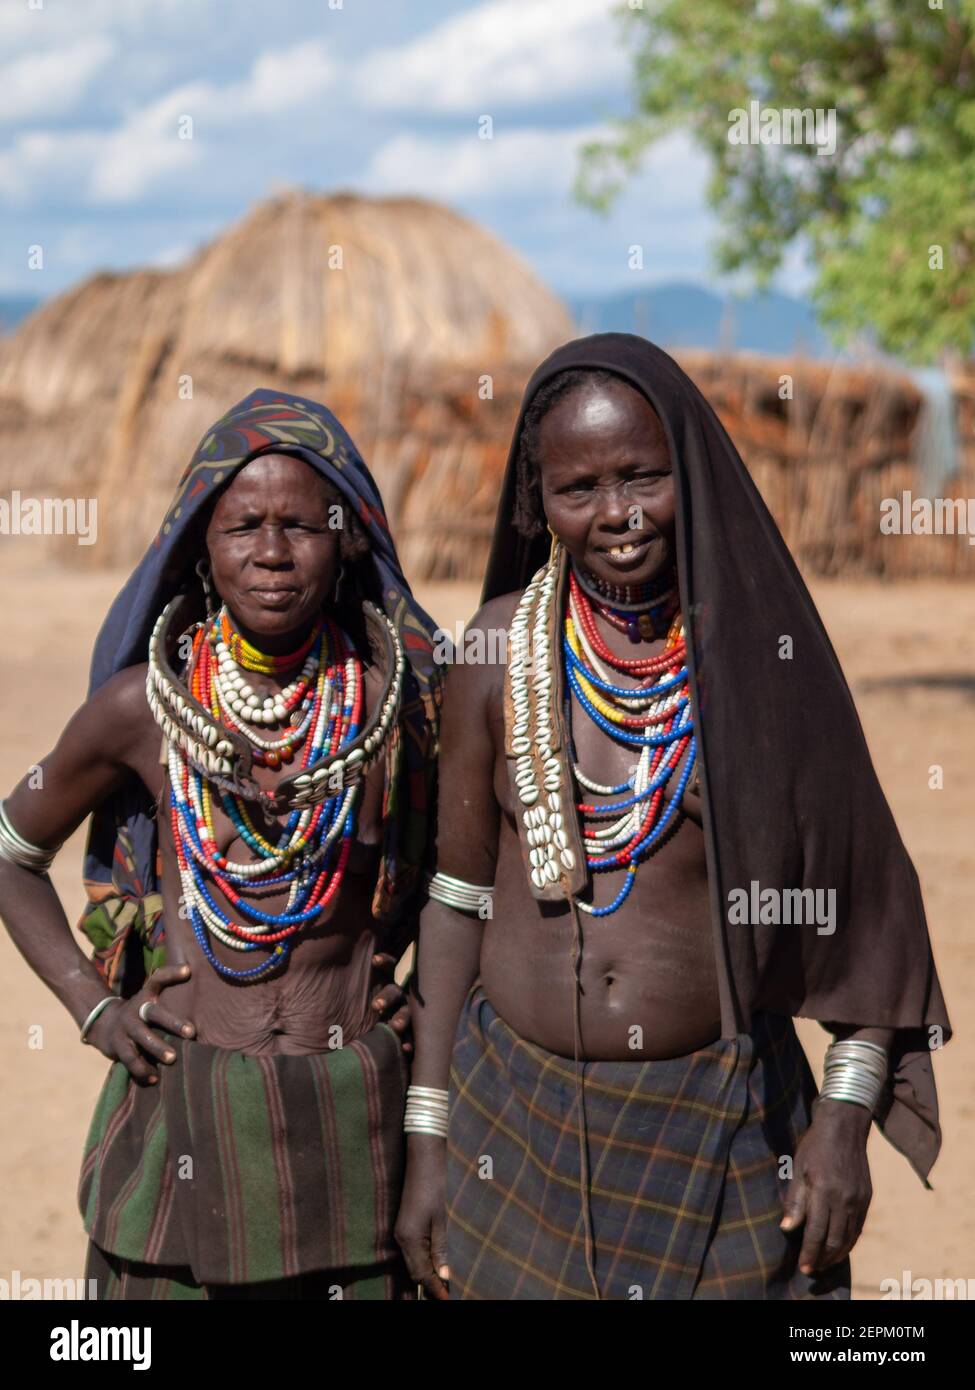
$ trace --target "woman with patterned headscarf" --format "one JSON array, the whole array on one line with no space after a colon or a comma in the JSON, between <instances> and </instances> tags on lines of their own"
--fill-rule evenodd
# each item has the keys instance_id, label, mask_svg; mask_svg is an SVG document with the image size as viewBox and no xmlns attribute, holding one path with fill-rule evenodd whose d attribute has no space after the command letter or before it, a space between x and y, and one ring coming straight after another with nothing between
<instances>
[{"instance_id":1,"label":"woman with patterned headscarf","mask_svg":"<svg viewBox=\"0 0 975 1390\"><path fill-rule=\"evenodd\" d=\"M348 435L325 407L284 393L253 392L208 432L186 470L156 539L116 600L95 644L88 698L36 775L24 779L0 808L0 891L5 921L23 955L75 1018L83 1037L113 1062L99 1099L85 1151L79 1196L99 1297L404 1297L410 1291L391 1231L400 1180L406 1071L398 988L382 982L411 937L432 812L439 689L429 622L404 580L376 486ZM61 843L90 815L83 928L96 948L90 961L72 939L46 870Z\"/></svg>"}]
</instances>

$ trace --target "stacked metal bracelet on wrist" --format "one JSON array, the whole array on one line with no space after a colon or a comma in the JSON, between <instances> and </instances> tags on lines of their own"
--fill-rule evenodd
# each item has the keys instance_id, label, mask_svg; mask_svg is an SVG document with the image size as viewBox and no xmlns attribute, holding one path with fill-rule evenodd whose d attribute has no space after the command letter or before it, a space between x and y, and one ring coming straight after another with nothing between
<instances>
[{"instance_id":1,"label":"stacked metal bracelet on wrist","mask_svg":"<svg viewBox=\"0 0 975 1390\"><path fill-rule=\"evenodd\" d=\"M833 1041L827 1049L824 1062L824 1076L818 1099L840 1100L858 1104L874 1112L888 1075L888 1057L885 1048L877 1044L861 1040Z\"/></svg>"},{"instance_id":2,"label":"stacked metal bracelet on wrist","mask_svg":"<svg viewBox=\"0 0 975 1390\"><path fill-rule=\"evenodd\" d=\"M448 1091L442 1089L412 1085L407 1088L404 1133L421 1133L446 1138L447 1132L448 1104Z\"/></svg>"},{"instance_id":3,"label":"stacked metal bracelet on wrist","mask_svg":"<svg viewBox=\"0 0 975 1390\"><path fill-rule=\"evenodd\" d=\"M475 885L446 874L439 872L431 876L427 876L426 885L429 898L462 912L479 914L484 905L493 902L493 885Z\"/></svg>"}]
</instances>

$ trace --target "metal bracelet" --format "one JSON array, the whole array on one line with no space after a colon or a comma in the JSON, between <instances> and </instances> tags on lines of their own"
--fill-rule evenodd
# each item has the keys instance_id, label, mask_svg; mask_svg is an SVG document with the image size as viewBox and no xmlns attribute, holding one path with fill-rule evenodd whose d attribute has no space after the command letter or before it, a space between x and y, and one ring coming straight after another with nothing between
<instances>
[{"instance_id":1,"label":"metal bracelet","mask_svg":"<svg viewBox=\"0 0 975 1390\"><path fill-rule=\"evenodd\" d=\"M95 1022L108 1005L113 1002L124 1002L118 995L110 994L98 1001L86 1017L82 1025L80 1033L80 1042L88 1044L88 1034Z\"/></svg>"},{"instance_id":2,"label":"metal bracelet","mask_svg":"<svg viewBox=\"0 0 975 1390\"><path fill-rule=\"evenodd\" d=\"M43 874L48 872L61 846L49 849L36 846L22 837L13 826L7 814L4 801L0 799L0 856L12 863L33 873Z\"/></svg>"},{"instance_id":3,"label":"metal bracelet","mask_svg":"<svg viewBox=\"0 0 975 1390\"><path fill-rule=\"evenodd\" d=\"M443 873L438 872L427 878L427 892L429 898L460 911L479 914L486 898L493 899L494 886L475 885Z\"/></svg>"},{"instance_id":4,"label":"metal bracelet","mask_svg":"<svg viewBox=\"0 0 975 1390\"><path fill-rule=\"evenodd\" d=\"M428 1134L443 1138L447 1136L448 1106L448 1092L444 1089L411 1085L407 1089L404 1122L404 1132Z\"/></svg>"},{"instance_id":5,"label":"metal bracelet","mask_svg":"<svg viewBox=\"0 0 975 1390\"><path fill-rule=\"evenodd\" d=\"M819 1093L819 1100L827 1099L844 1101L861 1105L874 1113L888 1076L889 1063L886 1050L880 1045L862 1040L835 1041L826 1049L823 1083Z\"/></svg>"}]
</instances>

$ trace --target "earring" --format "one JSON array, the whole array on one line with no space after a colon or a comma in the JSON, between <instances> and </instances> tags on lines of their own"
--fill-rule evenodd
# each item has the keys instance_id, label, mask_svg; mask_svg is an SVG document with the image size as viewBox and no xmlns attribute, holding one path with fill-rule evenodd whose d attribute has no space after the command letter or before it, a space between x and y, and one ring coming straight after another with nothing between
<instances>
[{"instance_id":1,"label":"earring","mask_svg":"<svg viewBox=\"0 0 975 1390\"><path fill-rule=\"evenodd\" d=\"M207 617L212 618L216 611L216 606L212 581L212 573L208 560L200 559L195 566L195 572L199 578L203 587Z\"/></svg>"},{"instance_id":2,"label":"earring","mask_svg":"<svg viewBox=\"0 0 975 1390\"><path fill-rule=\"evenodd\" d=\"M550 565L555 561L559 547L561 543L559 538L550 525L547 525L547 529L551 538L549 561Z\"/></svg>"}]
</instances>

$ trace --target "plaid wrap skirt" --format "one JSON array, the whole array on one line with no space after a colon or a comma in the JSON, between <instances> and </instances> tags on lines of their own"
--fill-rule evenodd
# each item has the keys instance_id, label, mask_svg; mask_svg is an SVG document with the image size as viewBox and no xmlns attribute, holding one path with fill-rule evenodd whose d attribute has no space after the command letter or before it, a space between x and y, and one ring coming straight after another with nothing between
<instances>
[{"instance_id":1,"label":"plaid wrap skirt","mask_svg":"<svg viewBox=\"0 0 975 1390\"><path fill-rule=\"evenodd\" d=\"M751 1031L670 1060L580 1062L589 1176L588 1198L596 1282L602 1299L849 1299L850 1265L848 1257L821 1275L804 1276L797 1267L802 1233L780 1230L788 1171L816 1095L816 1084L790 1018L758 1012ZM447 1165L447 1249L452 1297L463 1299L596 1299L586 1260L576 1064L519 1037L494 1010L478 981L469 993L461 1015L452 1058Z\"/></svg>"}]
</instances>

